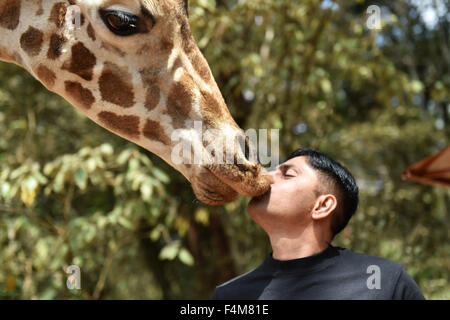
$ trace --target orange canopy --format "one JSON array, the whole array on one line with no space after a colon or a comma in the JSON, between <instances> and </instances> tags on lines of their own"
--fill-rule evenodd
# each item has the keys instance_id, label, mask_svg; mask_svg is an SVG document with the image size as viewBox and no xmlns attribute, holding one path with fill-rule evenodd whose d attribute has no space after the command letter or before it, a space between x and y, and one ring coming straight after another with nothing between
<instances>
[{"instance_id":1,"label":"orange canopy","mask_svg":"<svg viewBox=\"0 0 450 320\"><path fill-rule=\"evenodd\" d=\"M435 185L450 186L450 146L440 152L430 156L410 166L406 171L403 176L404 179L406 179L424 184Z\"/></svg>"}]
</instances>

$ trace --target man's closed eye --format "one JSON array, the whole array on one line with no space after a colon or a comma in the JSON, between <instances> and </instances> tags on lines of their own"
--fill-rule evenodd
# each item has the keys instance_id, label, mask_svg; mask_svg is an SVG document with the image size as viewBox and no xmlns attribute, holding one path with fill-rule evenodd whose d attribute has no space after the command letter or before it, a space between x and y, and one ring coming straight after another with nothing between
<instances>
[{"instance_id":1,"label":"man's closed eye","mask_svg":"<svg viewBox=\"0 0 450 320\"><path fill-rule=\"evenodd\" d=\"M296 177L296 173L292 170L286 170L282 172L283 176L286 177Z\"/></svg>"}]
</instances>

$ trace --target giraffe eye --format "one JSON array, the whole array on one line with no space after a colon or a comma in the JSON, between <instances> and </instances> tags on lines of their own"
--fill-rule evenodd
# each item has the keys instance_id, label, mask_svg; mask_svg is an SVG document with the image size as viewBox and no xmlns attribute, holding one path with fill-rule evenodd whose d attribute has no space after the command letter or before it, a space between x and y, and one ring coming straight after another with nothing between
<instances>
[{"instance_id":1,"label":"giraffe eye","mask_svg":"<svg viewBox=\"0 0 450 320\"><path fill-rule=\"evenodd\" d=\"M134 34L138 32L138 17L130 13L125 12L116 10L101 10L100 13L102 19L110 31L119 36L128 36Z\"/></svg>"}]
</instances>

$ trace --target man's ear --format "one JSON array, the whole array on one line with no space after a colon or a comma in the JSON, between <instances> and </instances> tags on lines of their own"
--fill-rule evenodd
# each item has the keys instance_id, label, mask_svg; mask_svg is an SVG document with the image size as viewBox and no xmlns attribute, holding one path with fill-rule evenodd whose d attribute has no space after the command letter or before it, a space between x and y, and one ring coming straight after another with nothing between
<instances>
[{"instance_id":1,"label":"man's ear","mask_svg":"<svg viewBox=\"0 0 450 320\"><path fill-rule=\"evenodd\" d=\"M327 217L332 214L332 212L336 209L337 205L337 200L335 196L331 194L323 194L325 195L320 195L317 199L314 207L312 213L312 217L314 220L318 220L323 219Z\"/></svg>"}]
</instances>

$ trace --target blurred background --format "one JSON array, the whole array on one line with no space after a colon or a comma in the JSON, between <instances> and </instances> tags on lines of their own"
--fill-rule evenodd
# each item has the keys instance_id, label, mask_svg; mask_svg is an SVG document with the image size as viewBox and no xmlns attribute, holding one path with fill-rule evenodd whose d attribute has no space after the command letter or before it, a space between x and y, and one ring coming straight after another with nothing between
<instances>
[{"instance_id":1,"label":"blurred background","mask_svg":"<svg viewBox=\"0 0 450 320\"><path fill-rule=\"evenodd\" d=\"M450 299L450 188L427 186L402 180L402 173L410 165L450 144L450 17L448 0L347 1L315 0L190 0L190 20L194 35L208 62L234 118L243 129L280 129L280 161L298 147L316 148L332 156L350 169L360 186L360 207L348 226L332 243L358 252L381 256L401 263L416 281L427 299ZM216 286L259 265L271 250L266 234L246 215L246 197L224 206L210 207L196 201L188 181L156 156L108 132L80 114L64 100L48 92L28 74L16 66L0 63L0 299L208 299ZM75 264L81 269L81 290L68 290L66 268ZM381 29L369 29L367 7L377 5L381 13Z\"/></svg>"}]
</instances>

